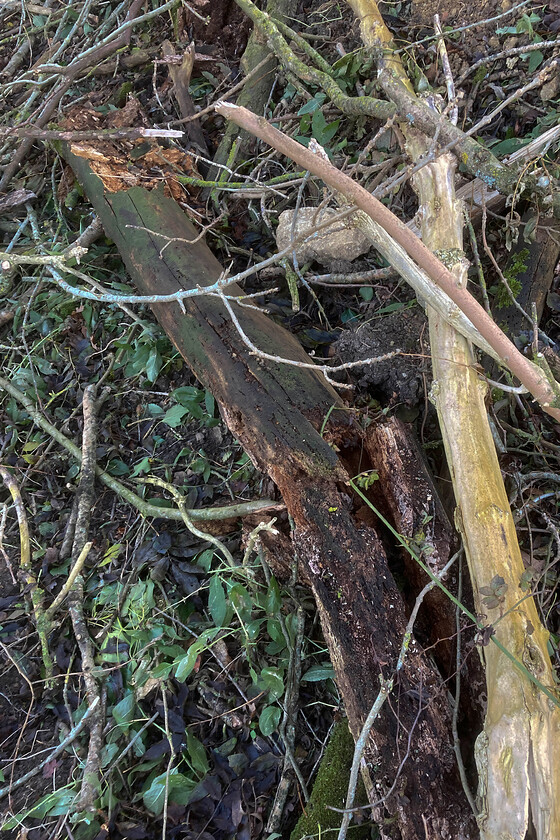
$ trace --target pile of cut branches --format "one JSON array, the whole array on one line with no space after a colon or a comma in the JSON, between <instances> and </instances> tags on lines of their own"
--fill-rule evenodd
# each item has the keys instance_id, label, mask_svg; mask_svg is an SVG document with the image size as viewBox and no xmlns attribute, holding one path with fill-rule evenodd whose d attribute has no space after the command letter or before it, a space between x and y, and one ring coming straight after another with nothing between
<instances>
[{"instance_id":1,"label":"pile of cut branches","mask_svg":"<svg viewBox=\"0 0 560 840\"><path fill-rule=\"evenodd\" d=\"M409 21L370 0L349 0L349 7L300 8L291 0L191 5L172 0L152 10L137 1L100 7L88 1L75 6L1 4L0 244L2 312L1 553L9 573L0 596L1 642L10 701L1 793L10 804L3 831L38 837L276 837L355 831L371 837L548 838L560 836L560 695L557 688L558 430L560 399L557 316L560 248L559 53L556 0L543 7L526 1L504 13L489 1L474 19L426 19L425 3L413 3ZM355 743L354 755L339 757L346 790L321 780L317 802L310 791L335 706L342 705ZM35 741L41 728L51 731L40 759ZM306 819L295 825L300 802Z\"/></svg>"}]
</instances>

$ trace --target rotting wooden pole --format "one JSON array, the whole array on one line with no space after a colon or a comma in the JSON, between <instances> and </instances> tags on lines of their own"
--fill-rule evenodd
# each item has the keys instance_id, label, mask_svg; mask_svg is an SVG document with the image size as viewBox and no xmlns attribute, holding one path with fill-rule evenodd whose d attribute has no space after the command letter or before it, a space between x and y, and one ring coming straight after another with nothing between
<instances>
[{"instance_id":1,"label":"rotting wooden pole","mask_svg":"<svg viewBox=\"0 0 560 840\"><path fill-rule=\"evenodd\" d=\"M185 300L184 311L176 302L152 306L167 334L203 384L214 394L227 424L256 464L275 481L296 527L292 538L316 598L323 628L353 733L357 736L379 690L379 677L389 677L395 668L407 622L403 599L391 574L383 547L374 529L355 521L350 493L345 489L349 478L336 452L361 448L361 430L350 421L341 401L319 372L261 360L252 354L243 342L220 300L204 296ZM365 757L371 801L382 798L374 813L387 837L415 840L427 830L434 836L452 836L458 840L475 840L473 819L454 770L446 692L436 668L412 639L393 704L386 704L371 736ZM108 233L117 246L140 294L164 294L213 283L224 270L176 203L157 190L150 192L139 187L110 192L92 171L82 148L80 158L68 149L64 152ZM236 312L252 341L281 357L308 358L296 339L260 312L236 307ZM173 238L162 252L160 233ZM404 768L400 767L403 756L409 756ZM230 286L230 295L241 291Z\"/></svg>"}]
</instances>

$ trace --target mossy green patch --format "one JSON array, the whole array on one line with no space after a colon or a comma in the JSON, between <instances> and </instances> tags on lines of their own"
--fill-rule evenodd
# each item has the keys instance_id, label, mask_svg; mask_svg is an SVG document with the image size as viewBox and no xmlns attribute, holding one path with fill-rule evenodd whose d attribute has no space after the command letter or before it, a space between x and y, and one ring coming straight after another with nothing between
<instances>
[{"instance_id":1,"label":"mossy green patch","mask_svg":"<svg viewBox=\"0 0 560 840\"><path fill-rule=\"evenodd\" d=\"M522 288L522 284L518 277L527 271L528 265L529 249L523 248L512 255L511 260L504 274L513 295L516 299ZM503 285L499 287L495 300L496 307L499 309L510 305L511 301L510 296L506 288Z\"/></svg>"},{"instance_id":2,"label":"mossy green patch","mask_svg":"<svg viewBox=\"0 0 560 840\"><path fill-rule=\"evenodd\" d=\"M334 838L338 833L342 818L342 814L330 808L343 808L346 798L348 782L354 750L354 741L348 727L347 719L336 724L320 765L316 780L309 801L305 807L306 812L301 816L289 840L306 840L306 838ZM371 837L371 825L358 826L350 824L348 836L353 839ZM366 804L367 800L363 784L360 778L357 791L355 805Z\"/></svg>"}]
</instances>

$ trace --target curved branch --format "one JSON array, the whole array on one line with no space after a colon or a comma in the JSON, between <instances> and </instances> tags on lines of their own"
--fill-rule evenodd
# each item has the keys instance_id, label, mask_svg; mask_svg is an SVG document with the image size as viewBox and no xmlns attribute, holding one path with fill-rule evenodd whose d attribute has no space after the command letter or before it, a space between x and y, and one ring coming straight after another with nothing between
<instances>
[{"instance_id":1,"label":"curved branch","mask_svg":"<svg viewBox=\"0 0 560 840\"><path fill-rule=\"evenodd\" d=\"M264 119L243 108L228 103L218 102L215 109L218 113L233 121L313 173L382 226L464 313L498 355L503 363L525 386L546 412L556 419L560 420L559 384L550 381L540 367L524 357L471 294L466 289L458 287L454 276L436 256L386 207L362 187L326 160L310 151L272 126Z\"/></svg>"}]
</instances>

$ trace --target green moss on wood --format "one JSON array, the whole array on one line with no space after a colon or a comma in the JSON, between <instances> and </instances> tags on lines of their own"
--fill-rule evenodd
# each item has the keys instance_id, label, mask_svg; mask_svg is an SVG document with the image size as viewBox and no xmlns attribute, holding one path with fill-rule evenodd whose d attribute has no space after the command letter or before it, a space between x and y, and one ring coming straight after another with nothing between
<instances>
[{"instance_id":1,"label":"green moss on wood","mask_svg":"<svg viewBox=\"0 0 560 840\"><path fill-rule=\"evenodd\" d=\"M310 799L306 806L306 813L302 814L289 840L305 840L305 838L334 838L338 833L343 815L329 808L344 808L350 771L354 750L354 741L349 731L347 720L345 719L336 724L322 760ZM370 825L356 826L350 825L348 836L353 839L370 837ZM360 779L356 799L356 805L365 804L367 801L364 787Z\"/></svg>"}]
</instances>

